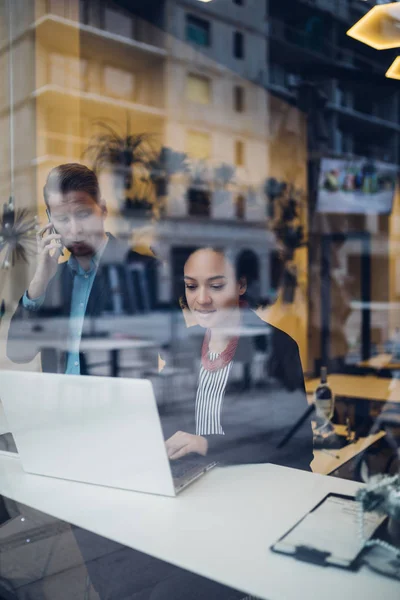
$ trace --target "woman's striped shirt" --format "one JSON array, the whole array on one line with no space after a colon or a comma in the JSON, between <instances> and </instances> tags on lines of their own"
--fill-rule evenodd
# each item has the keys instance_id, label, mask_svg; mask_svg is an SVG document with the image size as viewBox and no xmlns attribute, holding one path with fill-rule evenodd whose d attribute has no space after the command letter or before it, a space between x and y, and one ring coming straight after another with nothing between
<instances>
[{"instance_id":1,"label":"woman's striped shirt","mask_svg":"<svg viewBox=\"0 0 400 600\"><path fill-rule=\"evenodd\" d=\"M214 371L209 371L201 365L197 390L195 411L196 421L196 435L224 434L221 424L221 412L228 378L233 365L233 360L230 363L221 369ZM210 353L210 359L213 360L219 356L217 353Z\"/></svg>"}]
</instances>

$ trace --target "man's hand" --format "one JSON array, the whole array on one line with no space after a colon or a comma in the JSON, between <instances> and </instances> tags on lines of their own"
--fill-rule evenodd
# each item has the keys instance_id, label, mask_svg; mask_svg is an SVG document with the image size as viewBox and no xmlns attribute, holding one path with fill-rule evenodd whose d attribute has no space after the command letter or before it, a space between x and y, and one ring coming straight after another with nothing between
<instances>
[{"instance_id":1,"label":"man's hand","mask_svg":"<svg viewBox=\"0 0 400 600\"><path fill-rule=\"evenodd\" d=\"M180 431L178 431L166 441L167 452L169 459L174 460L182 457L190 453L196 453L206 457L208 449L208 442L204 437L187 433Z\"/></svg>"},{"instance_id":2,"label":"man's hand","mask_svg":"<svg viewBox=\"0 0 400 600\"><path fill-rule=\"evenodd\" d=\"M28 288L28 294L29 298L34 299L43 295L46 291L48 283L56 273L58 266L58 262L61 252L61 235L54 233L49 234L44 237L44 234L54 227L52 223L49 223L40 230L37 235L38 261L35 274Z\"/></svg>"}]
</instances>

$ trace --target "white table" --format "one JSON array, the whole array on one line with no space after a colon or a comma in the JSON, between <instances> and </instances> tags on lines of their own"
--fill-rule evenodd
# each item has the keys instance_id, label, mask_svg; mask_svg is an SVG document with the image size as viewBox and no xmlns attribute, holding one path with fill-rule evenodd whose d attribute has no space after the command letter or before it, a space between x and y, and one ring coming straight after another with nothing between
<instances>
[{"instance_id":1,"label":"white table","mask_svg":"<svg viewBox=\"0 0 400 600\"><path fill-rule=\"evenodd\" d=\"M377 371L385 369L396 371L400 369L400 361L395 358L393 354L387 353L383 353L368 359L357 363L357 366L362 367L373 369Z\"/></svg>"},{"instance_id":2,"label":"white table","mask_svg":"<svg viewBox=\"0 0 400 600\"><path fill-rule=\"evenodd\" d=\"M339 374L333 374L328 377L328 382L334 394L341 397L356 401L370 401L386 403L400 403L400 380L394 379L379 378L374 376L344 375ZM307 394L313 394L320 383L319 379L305 380L306 390Z\"/></svg>"},{"instance_id":3,"label":"white table","mask_svg":"<svg viewBox=\"0 0 400 600\"><path fill-rule=\"evenodd\" d=\"M377 442L387 434L383 430L365 437L359 438L356 442L350 443L339 449L314 449L314 459L311 464L311 467L314 473L318 473L328 475L333 473Z\"/></svg>"},{"instance_id":4,"label":"white table","mask_svg":"<svg viewBox=\"0 0 400 600\"><path fill-rule=\"evenodd\" d=\"M124 350L134 350L149 348L156 348L157 346L153 341L142 339L133 339L118 337L104 338L98 337L100 338L82 338L80 342L80 352L101 351L105 351L109 353L110 373L110 377L118 377L120 372L120 352ZM68 350L68 344L59 341L57 347L60 350ZM42 348L47 347L52 347L51 343L48 343L48 346L42 346Z\"/></svg>"},{"instance_id":5,"label":"white table","mask_svg":"<svg viewBox=\"0 0 400 600\"><path fill-rule=\"evenodd\" d=\"M341 467L356 457L385 436L387 432L381 431L364 437L358 438L357 441L350 442L342 448L334 449L314 449L314 458L311 464L312 472L327 475L334 473ZM342 425L335 425L335 432L339 435L346 435L346 426Z\"/></svg>"},{"instance_id":6,"label":"white table","mask_svg":"<svg viewBox=\"0 0 400 600\"><path fill-rule=\"evenodd\" d=\"M97 351L109 352L110 374L113 378L119 376L120 366L119 362L120 356L120 352L124 350L139 350L151 348L158 348L158 346L154 341L147 339L116 337L83 337L80 342L80 351L84 352ZM38 335L30 340L31 346L35 347L37 353L44 349L52 349L60 351L69 351L70 343L67 339L51 338L47 335ZM20 339L22 340L14 340L14 346L20 343L22 356L29 341ZM153 366L157 368L157 361Z\"/></svg>"},{"instance_id":7,"label":"white table","mask_svg":"<svg viewBox=\"0 0 400 600\"><path fill-rule=\"evenodd\" d=\"M25 474L18 458L0 456L0 493L12 499L133 548L266 600L297 600L301 598L312 599L323 596L325 600L384 599L398 597L399 583L362 568L357 574L338 569L313 566L271 552L268 547L329 492L353 494L361 484L271 465L257 465L216 469L188 488L178 498L168 498Z\"/></svg>"}]
</instances>

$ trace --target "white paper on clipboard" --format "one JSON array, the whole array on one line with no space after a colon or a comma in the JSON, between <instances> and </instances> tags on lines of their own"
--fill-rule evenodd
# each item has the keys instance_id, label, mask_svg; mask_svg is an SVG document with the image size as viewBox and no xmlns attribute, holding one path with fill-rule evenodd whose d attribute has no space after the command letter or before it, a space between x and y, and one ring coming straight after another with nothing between
<instances>
[{"instance_id":1,"label":"white paper on clipboard","mask_svg":"<svg viewBox=\"0 0 400 600\"><path fill-rule=\"evenodd\" d=\"M274 545L273 550L295 555L298 548L307 548L314 552L327 554L326 563L341 566L350 566L361 550L361 540L359 534L358 503L352 499L348 499L340 496L330 495L314 510L308 514L290 531ZM364 516L364 534L367 539L371 537L381 523L385 520L385 516L367 512Z\"/></svg>"}]
</instances>

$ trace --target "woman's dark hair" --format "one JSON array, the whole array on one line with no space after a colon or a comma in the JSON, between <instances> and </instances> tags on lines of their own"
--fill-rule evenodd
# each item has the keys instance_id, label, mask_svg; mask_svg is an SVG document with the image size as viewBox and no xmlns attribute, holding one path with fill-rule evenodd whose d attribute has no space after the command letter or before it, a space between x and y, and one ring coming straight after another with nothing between
<instances>
[{"instance_id":1,"label":"woman's dark hair","mask_svg":"<svg viewBox=\"0 0 400 600\"><path fill-rule=\"evenodd\" d=\"M246 279L247 287L246 293L241 298L248 303L249 308L257 308L260 304L259 298L253 298L248 291L252 284L258 280L259 276L257 258L253 250L243 250L236 259L232 256L230 251L220 247L209 246L205 245L190 250L186 256L185 264L191 255L200 250L211 250L224 256L235 268L235 277L238 282L242 279ZM179 295L179 304L181 308L188 308L186 300L184 283L182 274L179 279L179 286L180 290Z\"/></svg>"},{"instance_id":2,"label":"woman's dark hair","mask_svg":"<svg viewBox=\"0 0 400 600\"><path fill-rule=\"evenodd\" d=\"M43 189L44 200L47 207L50 211L49 200L50 193L60 193L63 195L73 191L82 191L90 195L97 204L100 202L100 192L98 180L96 174L90 169L84 165L77 163L66 163L58 166L51 170L49 174L45 185Z\"/></svg>"}]
</instances>

